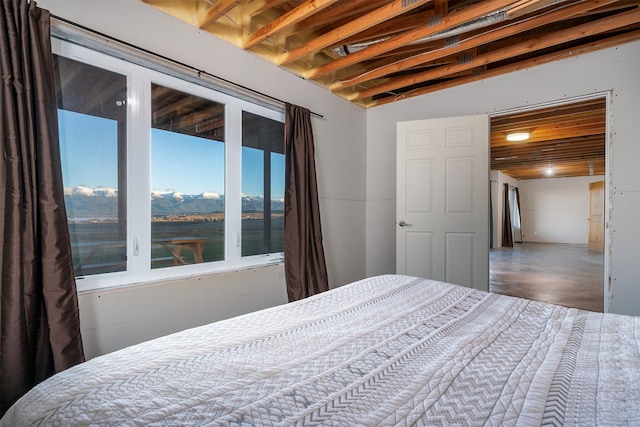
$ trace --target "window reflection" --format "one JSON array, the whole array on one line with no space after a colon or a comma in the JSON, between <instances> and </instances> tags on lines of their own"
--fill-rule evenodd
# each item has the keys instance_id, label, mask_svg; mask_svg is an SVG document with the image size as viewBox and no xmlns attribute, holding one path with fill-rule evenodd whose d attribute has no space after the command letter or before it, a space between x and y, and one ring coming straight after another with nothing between
<instances>
[{"instance_id":1,"label":"window reflection","mask_svg":"<svg viewBox=\"0 0 640 427\"><path fill-rule=\"evenodd\" d=\"M284 178L284 123L243 111L242 194L242 256L282 252L283 248Z\"/></svg>"},{"instance_id":2,"label":"window reflection","mask_svg":"<svg viewBox=\"0 0 640 427\"><path fill-rule=\"evenodd\" d=\"M76 276L82 276L126 270L126 198L122 195L126 194L126 96L127 92L126 77L110 71L59 56L54 56L60 147L66 208Z\"/></svg>"},{"instance_id":3,"label":"window reflection","mask_svg":"<svg viewBox=\"0 0 640 427\"><path fill-rule=\"evenodd\" d=\"M224 251L224 149L224 105L206 99L154 84L152 90L151 175L151 251L151 267L156 268L223 260L225 256Z\"/></svg>"}]
</instances>

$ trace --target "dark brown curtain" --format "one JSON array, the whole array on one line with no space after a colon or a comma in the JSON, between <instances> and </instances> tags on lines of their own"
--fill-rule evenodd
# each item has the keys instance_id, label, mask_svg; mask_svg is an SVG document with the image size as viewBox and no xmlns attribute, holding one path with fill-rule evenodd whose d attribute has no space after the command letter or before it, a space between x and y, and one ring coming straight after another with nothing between
<instances>
[{"instance_id":1,"label":"dark brown curtain","mask_svg":"<svg viewBox=\"0 0 640 427\"><path fill-rule=\"evenodd\" d=\"M509 184L504 184L504 193L503 202L504 206L503 208L503 212L502 247L513 247L513 236L512 229L510 208L509 201Z\"/></svg>"},{"instance_id":2,"label":"dark brown curtain","mask_svg":"<svg viewBox=\"0 0 640 427\"><path fill-rule=\"evenodd\" d=\"M50 40L50 13L25 0L3 0L0 5L0 142L3 154L0 158L0 239L2 243L0 297L0 416L18 398L36 384L54 373L65 369L84 360L80 331L78 305L64 201L58 135L53 63Z\"/></svg>"},{"instance_id":3,"label":"dark brown curtain","mask_svg":"<svg viewBox=\"0 0 640 427\"><path fill-rule=\"evenodd\" d=\"M328 290L328 280L322 241L314 153L314 143L310 115L310 111L304 108L286 103L285 108L285 201L284 238L285 274L289 301L295 301Z\"/></svg>"}]
</instances>

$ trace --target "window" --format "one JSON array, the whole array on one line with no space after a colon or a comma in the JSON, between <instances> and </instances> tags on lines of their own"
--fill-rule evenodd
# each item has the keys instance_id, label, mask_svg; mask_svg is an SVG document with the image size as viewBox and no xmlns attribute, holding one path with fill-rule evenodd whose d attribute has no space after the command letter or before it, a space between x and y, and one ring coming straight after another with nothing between
<instances>
[{"instance_id":1,"label":"window","mask_svg":"<svg viewBox=\"0 0 640 427\"><path fill-rule=\"evenodd\" d=\"M215 91L203 84L197 84L53 38L62 164L67 214L79 291L202 274L282 261L284 175L284 117L282 113Z\"/></svg>"},{"instance_id":2,"label":"window","mask_svg":"<svg viewBox=\"0 0 640 427\"><path fill-rule=\"evenodd\" d=\"M243 111L242 188L243 195L242 204L242 255L246 256L283 251L284 223L284 127L283 123Z\"/></svg>"},{"instance_id":3,"label":"window","mask_svg":"<svg viewBox=\"0 0 640 427\"><path fill-rule=\"evenodd\" d=\"M57 92L60 144L65 202L72 245L74 267L77 276L126 270L126 200L123 196L126 183L126 131L127 119L125 102L127 93L126 77L109 71L62 57L55 57L54 63L57 87L65 87Z\"/></svg>"},{"instance_id":4,"label":"window","mask_svg":"<svg viewBox=\"0 0 640 427\"><path fill-rule=\"evenodd\" d=\"M151 178L151 241L152 247L151 268L224 260L224 115L224 105L213 101L152 83Z\"/></svg>"}]
</instances>

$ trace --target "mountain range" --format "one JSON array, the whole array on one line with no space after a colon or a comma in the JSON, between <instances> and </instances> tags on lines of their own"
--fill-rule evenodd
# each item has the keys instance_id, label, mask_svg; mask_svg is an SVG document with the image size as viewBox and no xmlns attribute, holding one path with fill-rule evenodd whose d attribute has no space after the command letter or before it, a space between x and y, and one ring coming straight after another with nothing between
<instances>
[{"instance_id":1,"label":"mountain range","mask_svg":"<svg viewBox=\"0 0 640 427\"><path fill-rule=\"evenodd\" d=\"M192 194L169 191L167 192L152 192L151 201L152 216L202 214L224 212L225 195L211 192ZM65 203L69 217L115 217L118 213L118 190L103 187L94 189L79 186L72 188L65 188ZM242 212L262 212L264 207L264 200L262 196L242 195ZM275 212L284 210L284 199L271 199L271 211Z\"/></svg>"}]
</instances>

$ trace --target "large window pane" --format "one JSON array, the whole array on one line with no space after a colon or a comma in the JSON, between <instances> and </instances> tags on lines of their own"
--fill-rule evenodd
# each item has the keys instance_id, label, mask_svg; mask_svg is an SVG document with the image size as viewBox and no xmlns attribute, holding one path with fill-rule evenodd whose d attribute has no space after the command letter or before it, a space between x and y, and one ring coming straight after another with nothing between
<instances>
[{"instance_id":1,"label":"large window pane","mask_svg":"<svg viewBox=\"0 0 640 427\"><path fill-rule=\"evenodd\" d=\"M284 235L284 197L285 187L284 183L285 171L285 154L272 152L271 155L271 241L271 248L270 252L275 253L284 251L284 245L283 241Z\"/></svg>"},{"instance_id":2,"label":"large window pane","mask_svg":"<svg viewBox=\"0 0 640 427\"><path fill-rule=\"evenodd\" d=\"M127 92L126 77L109 71L59 56L54 57L61 155L65 201L73 253L73 262L77 276L126 270L126 104Z\"/></svg>"},{"instance_id":3,"label":"large window pane","mask_svg":"<svg viewBox=\"0 0 640 427\"><path fill-rule=\"evenodd\" d=\"M151 268L224 260L224 105L176 90L153 84L152 89L151 176L151 229L152 241Z\"/></svg>"},{"instance_id":4,"label":"large window pane","mask_svg":"<svg viewBox=\"0 0 640 427\"><path fill-rule=\"evenodd\" d=\"M247 112L243 112L242 186L242 256L247 256L279 252L283 252L284 170L284 123Z\"/></svg>"}]
</instances>

